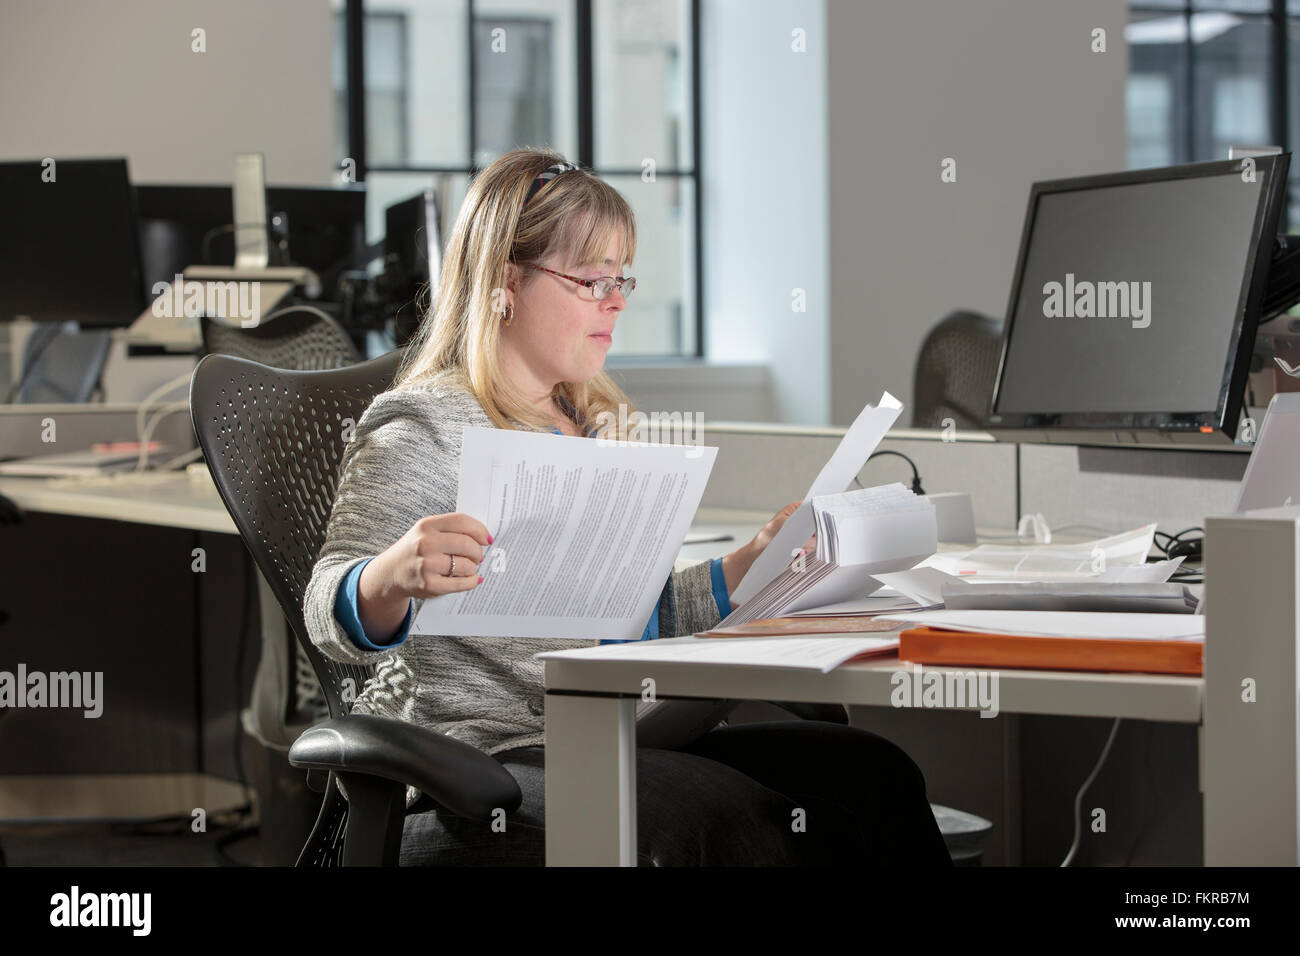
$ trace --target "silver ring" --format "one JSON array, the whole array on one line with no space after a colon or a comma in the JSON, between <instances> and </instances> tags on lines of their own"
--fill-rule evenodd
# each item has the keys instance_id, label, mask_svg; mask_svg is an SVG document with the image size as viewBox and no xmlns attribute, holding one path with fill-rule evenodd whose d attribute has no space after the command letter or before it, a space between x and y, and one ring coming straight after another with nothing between
<instances>
[{"instance_id":1,"label":"silver ring","mask_svg":"<svg viewBox=\"0 0 1300 956\"><path fill-rule=\"evenodd\" d=\"M455 555L450 555L450 569L447 576L454 576L455 562Z\"/></svg>"}]
</instances>

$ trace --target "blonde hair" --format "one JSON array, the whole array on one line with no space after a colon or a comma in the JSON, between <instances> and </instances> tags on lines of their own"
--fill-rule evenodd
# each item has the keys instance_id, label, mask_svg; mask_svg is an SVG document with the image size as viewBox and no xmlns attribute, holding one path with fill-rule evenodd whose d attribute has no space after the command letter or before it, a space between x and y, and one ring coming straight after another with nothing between
<instances>
[{"instance_id":1,"label":"blonde hair","mask_svg":"<svg viewBox=\"0 0 1300 956\"><path fill-rule=\"evenodd\" d=\"M526 192L541 173L565 158L553 150L521 148L507 152L474 176L446 244L436 296L405 352L393 387L409 387L448 381L472 392L496 427L548 429L551 423L525 402L517 388L505 375L499 360L502 317L499 290L505 288L508 265L543 260L557 253L578 268L602 262L610 243L622 234L624 246L618 262L631 263L636 247L635 219L627 202L614 188L583 168L551 179L524 208ZM552 393L572 406L579 423L588 423L604 436L621 403L630 417L634 409L624 393L603 370L585 383L560 382ZM534 270L520 270L520 287L536 278Z\"/></svg>"}]
</instances>

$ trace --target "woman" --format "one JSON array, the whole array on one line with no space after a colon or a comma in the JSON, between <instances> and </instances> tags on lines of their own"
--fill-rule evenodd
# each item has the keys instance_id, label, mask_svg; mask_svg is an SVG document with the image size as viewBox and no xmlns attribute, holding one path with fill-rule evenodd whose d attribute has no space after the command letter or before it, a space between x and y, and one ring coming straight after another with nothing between
<instances>
[{"instance_id":1,"label":"woman","mask_svg":"<svg viewBox=\"0 0 1300 956\"><path fill-rule=\"evenodd\" d=\"M423 599L479 586L479 564L492 532L475 516L455 513L461 431L468 426L547 430L572 436L606 435L590 423L611 421L627 398L602 370L618 317L636 283L621 273L636 251L635 221L626 201L609 185L550 151L519 149L503 155L475 177L447 244L437 297L407 350L393 388L377 397L362 417L346 450L326 539L304 598L310 637L324 653L340 661L375 665L376 675L355 701L354 710L416 722L471 744L498 759L519 782L525 799L504 829L458 817L410 787L401 858L403 864L543 863L543 666L532 656L543 648L591 646L588 640L540 643L525 639L406 635ZM639 857L646 864L949 863L918 769L899 748L863 730L812 720L718 727L681 750L639 748L637 769ZM729 595L794 506L785 508L748 544L723 558L671 574L642 639L688 634L714 626L730 610Z\"/></svg>"}]
</instances>

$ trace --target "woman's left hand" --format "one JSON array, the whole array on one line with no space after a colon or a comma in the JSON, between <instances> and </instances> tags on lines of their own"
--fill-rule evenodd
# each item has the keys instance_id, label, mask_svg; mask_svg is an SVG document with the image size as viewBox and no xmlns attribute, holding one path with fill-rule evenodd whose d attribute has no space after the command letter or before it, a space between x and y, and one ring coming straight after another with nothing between
<instances>
[{"instance_id":1,"label":"woman's left hand","mask_svg":"<svg viewBox=\"0 0 1300 956\"><path fill-rule=\"evenodd\" d=\"M770 519L748 544L730 553L722 558L723 571L729 595L734 592L751 567L753 562L775 536L791 515L797 510L802 502L796 501L784 507ZM804 545L805 550L815 549L815 533Z\"/></svg>"}]
</instances>

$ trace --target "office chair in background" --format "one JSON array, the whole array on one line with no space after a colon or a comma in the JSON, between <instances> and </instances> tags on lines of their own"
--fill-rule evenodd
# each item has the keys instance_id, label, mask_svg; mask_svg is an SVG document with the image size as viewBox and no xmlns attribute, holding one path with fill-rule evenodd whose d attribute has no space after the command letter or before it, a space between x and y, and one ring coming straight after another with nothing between
<instances>
[{"instance_id":1,"label":"office chair in background","mask_svg":"<svg viewBox=\"0 0 1300 956\"><path fill-rule=\"evenodd\" d=\"M107 329L80 329L76 323L36 322L26 339L20 376L4 401L20 404L49 403L84 403L89 401L98 387L111 344L111 332Z\"/></svg>"},{"instance_id":2,"label":"office chair in background","mask_svg":"<svg viewBox=\"0 0 1300 956\"><path fill-rule=\"evenodd\" d=\"M358 363L362 356L344 328L329 314L312 306L290 306L271 313L256 325L246 328L204 315L200 321L204 355L213 354L233 355L276 368L299 370L333 369Z\"/></svg>"},{"instance_id":3,"label":"office chair in background","mask_svg":"<svg viewBox=\"0 0 1300 956\"><path fill-rule=\"evenodd\" d=\"M946 419L951 419L956 426L981 429L986 425L1001 351L1002 323L971 311L957 310L948 314L931 328L920 348L914 374L914 408L912 426L918 428L942 428Z\"/></svg>"},{"instance_id":4,"label":"office chair in background","mask_svg":"<svg viewBox=\"0 0 1300 956\"><path fill-rule=\"evenodd\" d=\"M396 865L403 828L406 784L413 785L459 816L488 822L497 807L513 813L523 799L517 783L499 762L472 746L414 724L371 715L350 715L351 705L373 673L372 668L340 663L322 655L309 640L303 616L302 600L323 540L333 503L344 445L340 432L344 418L358 419L375 396L392 384L401 351L359 365L324 371L282 371L223 354L206 356L196 368L190 393L193 426L221 497L320 680L331 717L293 743L289 762L308 771L309 784L326 794L315 825L298 859L299 865ZM779 704L799 716L848 723L842 705ZM337 785L340 779L350 796L345 801Z\"/></svg>"}]
</instances>

